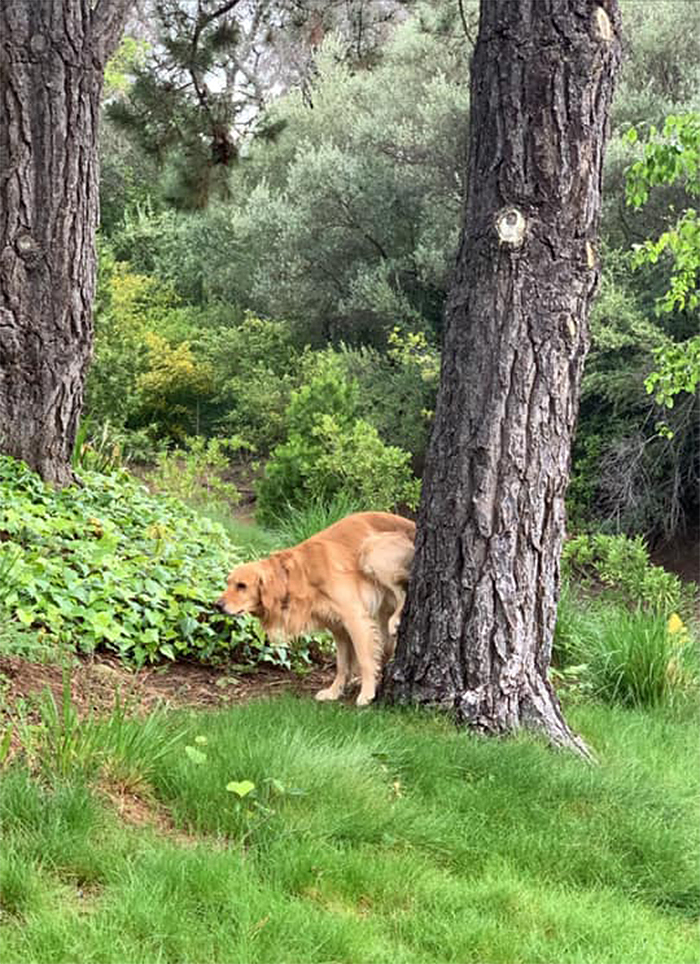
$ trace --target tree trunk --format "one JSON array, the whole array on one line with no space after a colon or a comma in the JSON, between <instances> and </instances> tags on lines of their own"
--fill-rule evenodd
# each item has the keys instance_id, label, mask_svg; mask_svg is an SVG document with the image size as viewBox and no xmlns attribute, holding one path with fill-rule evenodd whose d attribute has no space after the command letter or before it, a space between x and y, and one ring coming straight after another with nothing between
<instances>
[{"instance_id":1,"label":"tree trunk","mask_svg":"<svg viewBox=\"0 0 700 964\"><path fill-rule=\"evenodd\" d=\"M25 461L48 481L62 486L72 480L70 461L83 399L83 386L92 347L91 308L94 294L96 262L94 244L98 215L97 125L104 66L117 43L130 0L100 0L96 5L87 0L4 0L0 6L0 282L0 451Z\"/></svg>"},{"instance_id":2,"label":"tree trunk","mask_svg":"<svg viewBox=\"0 0 700 964\"><path fill-rule=\"evenodd\" d=\"M588 754L584 744L567 726L548 677L559 590L559 561L565 530L564 504L583 364L588 345L587 316L599 275L596 251L607 118L619 55L619 14L615 0L482 0L479 33L472 66L469 167L465 222L447 314L440 387L419 515L416 554L395 659L385 673L382 695L387 701L432 704L454 710L459 721L486 732L503 733L525 725L543 729L554 743Z\"/></svg>"}]
</instances>

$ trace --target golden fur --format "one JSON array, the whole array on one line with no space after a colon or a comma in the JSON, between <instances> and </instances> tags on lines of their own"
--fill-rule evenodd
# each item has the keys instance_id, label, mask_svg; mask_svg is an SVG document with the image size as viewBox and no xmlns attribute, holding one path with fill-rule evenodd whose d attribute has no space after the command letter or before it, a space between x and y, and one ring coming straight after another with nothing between
<instances>
[{"instance_id":1,"label":"golden fur","mask_svg":"<svg viewBox=\"0 0 700 964\"><path fill-rule=\"evenodd\" d=\"M409 520L384 512L361 512L349 516L294 547L277 552L264 559L237 567L229 574L226 590L217 602L219 608L230 615L248 613L258 617L268 634L291 638L312 630L327 629L334 635L337 649L336 676L331 686L315 694L318 700L338 699L352 676L358 674L362 683L356 705L365 705L373 700L382 663L392 657L414 550L415 524Z\"/></svg>"}]
</instances>

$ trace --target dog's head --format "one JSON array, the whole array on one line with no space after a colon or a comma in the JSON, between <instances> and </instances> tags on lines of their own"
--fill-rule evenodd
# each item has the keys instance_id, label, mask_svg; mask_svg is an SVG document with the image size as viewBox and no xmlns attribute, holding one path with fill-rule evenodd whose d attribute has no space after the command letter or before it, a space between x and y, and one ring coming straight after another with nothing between
<instances>
[{"instance_id":1,"label":"dog's head","mask_svg":"<svg viewBox=\"0 0 700 964\"><path fill-rule=\"evenodd\" d=\"M295 562L291 551L286 550L255 562L237 567L229 574L225 591L215 604L219 610L229 615L250 614L259 618L267 632L284 636L297 636L309 622L309 604L300 568Z\"/></svg>"},{"instance_id":2,"label":"dog's head","mask_svg":"<svg viewBox=\"0 0 700 964\"><path fill-rule=\"evenodd\" d=\"M264 568L262 564L257 562L242 565L232 570L227 579L227 588L215 604L217 608L228 615L236 615L251 614L259 617L264 614L263 596L264 574Z\"/></svg>"}]
</instances>

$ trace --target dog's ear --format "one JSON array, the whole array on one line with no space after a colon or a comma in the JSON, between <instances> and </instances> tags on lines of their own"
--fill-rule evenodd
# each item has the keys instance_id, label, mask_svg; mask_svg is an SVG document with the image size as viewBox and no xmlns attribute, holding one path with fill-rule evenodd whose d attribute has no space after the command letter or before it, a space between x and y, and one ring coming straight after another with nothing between
<instances>
[{"instance_id":1,"label":"dog's ear","mask_svg":"<svg viewBox=\"0 0 700 964\"><path fill-rule=\"evenodd\" d=\"M283 601L286 595L286 581L284 577L284 572L277 561L272 557L261 561L258 575L260 602L263 609L263 621L266 627L277 627L281 621Z\"/></svg>"}]
</instances>

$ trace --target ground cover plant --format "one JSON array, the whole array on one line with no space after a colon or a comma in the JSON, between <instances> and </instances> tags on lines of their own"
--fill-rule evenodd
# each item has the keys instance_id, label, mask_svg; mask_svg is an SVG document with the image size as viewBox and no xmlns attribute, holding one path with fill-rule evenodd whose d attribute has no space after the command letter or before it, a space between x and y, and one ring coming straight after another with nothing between
<instances>
[{"instance_id":1,"label":"ground cover plant","mask_svg":"<svg viewBox=\"0 0 700 964\"><path fill-rule=\"evenodd\" d=\"M137 663L187 655L206 660L242 648L268 659L287 659L285 650L269 646L253 622L214 618L212 605L232 564L242 561L222 526L176 500L161 495L153 497L143 485L123 472L103 474L84 470L81 485L56 492L20 463L0 456L0 570L3 574L0 607L4 620L36 631L44 638L84 653L104 646Z\"/></svg>"},{"instance_id":2,"label":"ground cover plant","mask_svg":"<svg viewBox=\"0 0 700 964\"><path fill-rule=\"evenodd\" d=\"M697 734L681 710L640 711L586 703L567 710L599 756L596 768L551 750L527 735L504 743L458 732L446 719L420 713L377 710L360 714L348 706L319 706L311 700L286 697L210 713L176 713L168 727L148 727L130 759L145 775L138 792L150 822L129 825L119 817L105 783L74 771L66 779L40 779L19 756L6 768L0 787L0 961L177 961L626 962L681 964L698 960ZM103 729L103 743L129 760L128 740L114 740L124 724Z\"/></svg>"}]
</instances>

